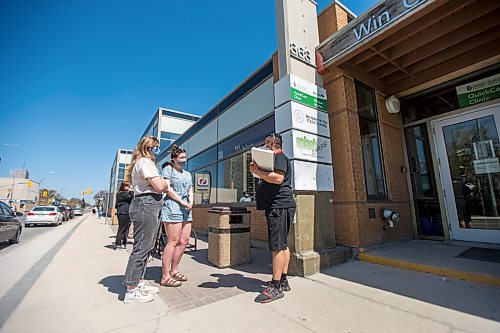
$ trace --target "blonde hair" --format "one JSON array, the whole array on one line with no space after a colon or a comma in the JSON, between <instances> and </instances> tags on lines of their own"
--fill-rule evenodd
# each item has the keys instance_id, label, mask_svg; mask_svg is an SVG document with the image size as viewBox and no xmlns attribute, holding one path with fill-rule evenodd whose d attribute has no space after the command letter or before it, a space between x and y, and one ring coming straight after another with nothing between
<instances>
[{"instance_id":1,"label":"blonde hair","mask_svg":"<svg viewBox=\"0 0 500 333\"><path fill-rule=\"evenodd\" d=\"M152 157L151 149L155 147L159 142L157 138L152 136L144 136L139 142L134 150L132 154L132 160L126 171L125 176L125 181L131 184L131 174L137 160L142 157L148 158Z\"/></svg>"}]
</instances>

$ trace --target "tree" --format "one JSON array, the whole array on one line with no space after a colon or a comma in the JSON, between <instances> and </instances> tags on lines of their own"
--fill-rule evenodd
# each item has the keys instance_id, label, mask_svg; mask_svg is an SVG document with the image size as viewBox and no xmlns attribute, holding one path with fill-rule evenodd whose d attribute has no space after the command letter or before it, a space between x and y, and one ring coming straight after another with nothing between
<instances>
[{"instance_id":1,"label":"tree","mask_svg":"<svg viewBox=\"0 0 500 333\"><path fill-rule=\"evenodd\" d=\"M108 192L104 190L100 190L93 197L95 202L98 203L98 202L106 200L107 196L108 196Z\"/></svg>"},{"instance_id":2,"label":"tree","mask_svg":"<svg viewBox=\"0 0 500 333\"><path fill-rule=\"evenodd\" d=\"M70 205L72 207L82 207L82 200L77 198L72 198L68 201L68 205Z\"/></svg>"}]
</instances>

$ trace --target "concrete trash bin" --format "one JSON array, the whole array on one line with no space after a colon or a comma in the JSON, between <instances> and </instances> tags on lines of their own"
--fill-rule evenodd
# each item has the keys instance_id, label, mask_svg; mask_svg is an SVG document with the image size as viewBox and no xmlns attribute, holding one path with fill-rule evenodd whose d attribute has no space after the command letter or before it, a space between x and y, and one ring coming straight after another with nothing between
<instances>
[{"instance_id":1,"label":"concrete trash bin","mask_svg":"<svg viewBox=\"0 0 500 333\"><path fill-rule=\"evenodd\" d=\"M213 207L209 209L208 240L208 258L209 262L220 268L241 264L249 264L251 260L250 213L245 207Z\"/></svg>"}]
</instances>

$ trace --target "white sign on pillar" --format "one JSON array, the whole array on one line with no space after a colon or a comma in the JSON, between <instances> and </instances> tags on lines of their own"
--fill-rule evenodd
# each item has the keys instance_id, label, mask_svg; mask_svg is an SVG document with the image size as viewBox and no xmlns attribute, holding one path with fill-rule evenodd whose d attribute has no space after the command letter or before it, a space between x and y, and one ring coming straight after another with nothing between
<instances>
[{"instance_id":1,"label":"white sign on pillar","mask_svg":"<svg viewBox=\"0 0 500 333\"><path fill-rule=\"evenodd\" d=\"M317 16L317 3L312 0L277 0L278 44L279 81L275 83L275 124L276 132L282 133L284 151L291 161L294 175L293 184L295 190L333 191L334 187L329 126L328 121L328 106L326 90L322 88L322 76L317 72L315 58L315 51L319 43L319 38Z\"/></svg>"}]
</instances>

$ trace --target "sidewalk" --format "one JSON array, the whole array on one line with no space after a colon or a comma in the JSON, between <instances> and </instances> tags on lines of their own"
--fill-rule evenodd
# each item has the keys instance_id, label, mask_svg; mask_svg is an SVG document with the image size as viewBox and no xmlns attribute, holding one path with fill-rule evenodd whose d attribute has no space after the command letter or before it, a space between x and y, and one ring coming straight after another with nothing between
<instances>
[{"instance_id":1,"label":"sidewalk","mask_svg":"<svg viewBox=\"0 0 500 333\"><path fill-rule=\"evenodd\" d=\"M499 245L467 242L459 242L445 243L441 241L419 240L405 240L403 241L397 241L368 249L364 253L360 253L359 258L362 261L394 267L439 275L446 277L488 284L500 287L500 263L485 261L468 259L457 257L462 252L472 247L484 247L496 249L500 249Z\"/></svg>"},{"instance_id":2,"label":"sidewalk","mask_svg":"<svg viewBox=\"0 0 500 333\"><path fill-rule=\"evenodd\" d=\"M355 261L339 265L308 278L291 277L290 282L292 289L283 299L267 304L258 304L253 301L263 281L268 280L271 272L269 252L252 248L252 264L228 269L218 269L207 263L207 243L200 240L197 252L186 251L180 270L190 278L179 288L162 288L156 300L146 304L122 304L125 288L121 283L128 257L128 252L113 250L114 231L102 221L90 215L76 230L36 282L2 328L1 332L171 332L227 332L231 331L252 332L453 332L500 332L500 315L499 310L500 288L493 286L456 280L445 280L437 276ZM161 264L157 258L149 264L146 278L156 285L160 280Z\"/></svg>"}]
</instances>

